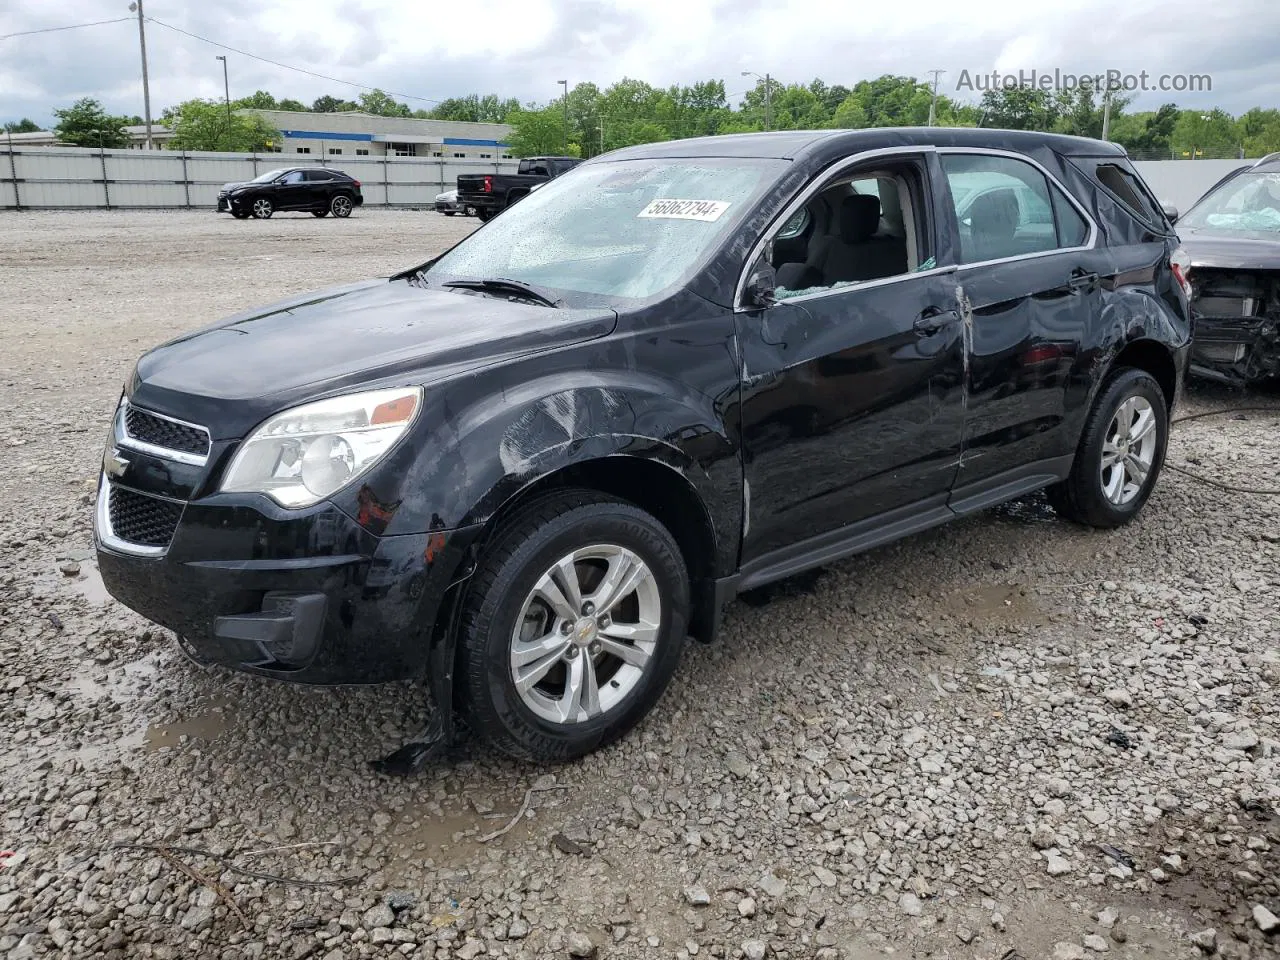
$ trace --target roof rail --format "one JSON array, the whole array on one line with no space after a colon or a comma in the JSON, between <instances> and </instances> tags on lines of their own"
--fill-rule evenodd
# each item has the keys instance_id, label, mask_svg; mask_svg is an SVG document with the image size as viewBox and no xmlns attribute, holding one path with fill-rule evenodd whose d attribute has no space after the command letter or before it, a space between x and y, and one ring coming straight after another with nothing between
<instances>
[{"instance_id":1,"label":"roof rail","mask_svg":"<svg viewBox=\"0 0 1280 960\"><path fill-rule=\"evenodd\" d=\"M1280 151L1276 151L1271 153L1256 161L1253 165L1255 167L1261 166L1268 163L1276 161L1280 161Z\"/></svg>"}]
</instances>

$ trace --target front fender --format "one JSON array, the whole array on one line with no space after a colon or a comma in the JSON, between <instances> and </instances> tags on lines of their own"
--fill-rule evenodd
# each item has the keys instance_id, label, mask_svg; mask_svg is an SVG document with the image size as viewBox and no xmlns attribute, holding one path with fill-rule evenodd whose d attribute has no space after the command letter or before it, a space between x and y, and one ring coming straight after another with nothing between
<instances>
[{"instance_id":1,"label":"front fender","mask_svg":"<svg viewBox=\"0 0 1280 960\"><path fill-rule=\"evenodd\" d=\"M741 472L736 443L725 433L721 401L704 395L687 384L630 370L599 373L561 370L496 391L476 389L469 401L459 405L457 398L428 413L420 447L398 473L397 491L383 490L376 499L388 506L383 534L452 529L486 523L509 498L551 473L589 461L618 456L657 460L683 476L702 503L719 541L732 534L722 547L735 552L741 516Z\"/></svg>"}]
</instances>

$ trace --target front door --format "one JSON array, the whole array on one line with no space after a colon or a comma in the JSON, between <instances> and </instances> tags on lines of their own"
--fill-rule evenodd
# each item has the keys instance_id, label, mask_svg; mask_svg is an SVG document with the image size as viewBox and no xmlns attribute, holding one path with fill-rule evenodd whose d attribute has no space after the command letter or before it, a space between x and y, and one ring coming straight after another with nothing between
<instances>
[{"instance_id":1,"label":"front door","mask_svg":"<svg viewBox=\"0 0 1280 960\"><path fill-rule=\"evenodd\" d=\"M955 292L954 268L935 268L929 168L923 157L904 155L853 168L816 186L766 249L778 273L777 302L738 313L743 360L741 420L746 496L742 564L745 573L772 566L774 573L797 557L830 547L837 554L863 531L905 522L926 512L943 516L959 456L963 421L964 339ZM800 250L784 240L808 236Z\"/></svg>"}]
</instances>

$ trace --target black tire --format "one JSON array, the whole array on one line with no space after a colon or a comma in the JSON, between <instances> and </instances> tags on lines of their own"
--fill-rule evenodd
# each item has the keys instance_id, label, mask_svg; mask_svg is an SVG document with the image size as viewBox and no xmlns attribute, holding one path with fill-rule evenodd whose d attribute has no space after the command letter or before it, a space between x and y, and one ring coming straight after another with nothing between
<instances>
[{"instance_id":1,"label":"black tire","mask_svg":"<svg viewBox=\"0 0 1280 960\"><path fill-rule=\"evenodd\" d=\"M482 223L487 222L493 218L495 212L485 209L477 209L477 217Z\"/></svg>"},{"instance_id":2,"label":"black tire","mask_svg":"<svg viewBox=\"0 0 1280 960\"><path fill-rule=\"evenodd\" d=\"M1047 489L1047 497L1057 513L1067 519L1096 528L1114 528L1129 522L1139 513L1155 486L1165 457L1169 432L1169 423L1166 399L1158 382L1145 371L1133 368L1123 368L1112 373L1101 389L1085 424L1070 475L1066 480ZM1154 414L1154 428L1157 435L1151 464L1135 496L1122 504L1113 503L1104 493L1102 456L1120 406L1131 398L1141 398L1149 404Z\"/></svg>"},{"instance_id":3,"label":"black tire","mask_svg":"<svg viewBox=\"0 0 1280 960\"><path fill-rule=\"evenodd\" d=\"M250 212L239 212L233 211L232 215L235 219L240 220L246 219L250 217Z\"/></svg>"},{"instance_id":4,"label":"black tire","mask_svg":"<svg viewBox=\"0 0 1280 960\"><path fill-rule=\"evenodd\" d=\"M671 534L656 519L633 505L591 491L571 490L550 494L529 503L506 522L484 554L469 587L461 623L458 668L460 703L470 727L500 750L515 757L543 762L571 761L611 743L632 729L660 699L679 662L687 631L690 592L685 562ZM610 709L580 723L556 723L538 716L520 697L511 674L510 651L516 623L538 579L569 551L598 543L615 544L635 553L649 568L661 602L660 627L647 667L630 691Z\"/></svg>"},{"instance_id":5,"label":"black tire","mask_svg":"<svg viewBox=\"0 0 1280 960\"><path fill-rule=\"evenodd\" d=\"M323 218L327 216L329 212L327 209L322 209L320 210L315 210L311 211L312 215L317 218Z\"/></svg>"},{"instance_id":6,"label":"black tire","mask_svg":"<svg viewBox=\"0 0 1280 960\"><path fill-rule=\"evenodd\" d=\"M260 197L252 201L251 206L251 215L257 219L270 219L275 209L272 201L266 197Z\"/></svg>"},{"instance_id":7,"label":"black tire","mask_svg":"<svg viewBox=\"0 0 1280 960\"><path fill-rule=\"evenodd\" d=\"M329 211L337 218L348 218L354 208L354 202L351 197L346 194L340 193L332 197L329 204Z\"/></svg>"}]
</instances>

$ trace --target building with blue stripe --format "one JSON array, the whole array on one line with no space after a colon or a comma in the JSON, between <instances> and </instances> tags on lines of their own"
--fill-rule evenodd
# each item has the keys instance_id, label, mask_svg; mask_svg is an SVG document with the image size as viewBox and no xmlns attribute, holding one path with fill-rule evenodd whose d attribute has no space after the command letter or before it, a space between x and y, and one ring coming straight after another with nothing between
<instances>
[{"instance_id":1,"label":"building with blue stripe","mask_svg":"<svg viewBox=\"0 0 1280 960\"><path fill-rule=\"evenodd\" d=\"M510 127L505 124L428 120L379 116L358 112L321 113L268 110L245 110L258 114L281 133L281 140L272 146L278 153L318 157L371 156L494 160L510 158Z\"/></svg>"}]
</instances>

